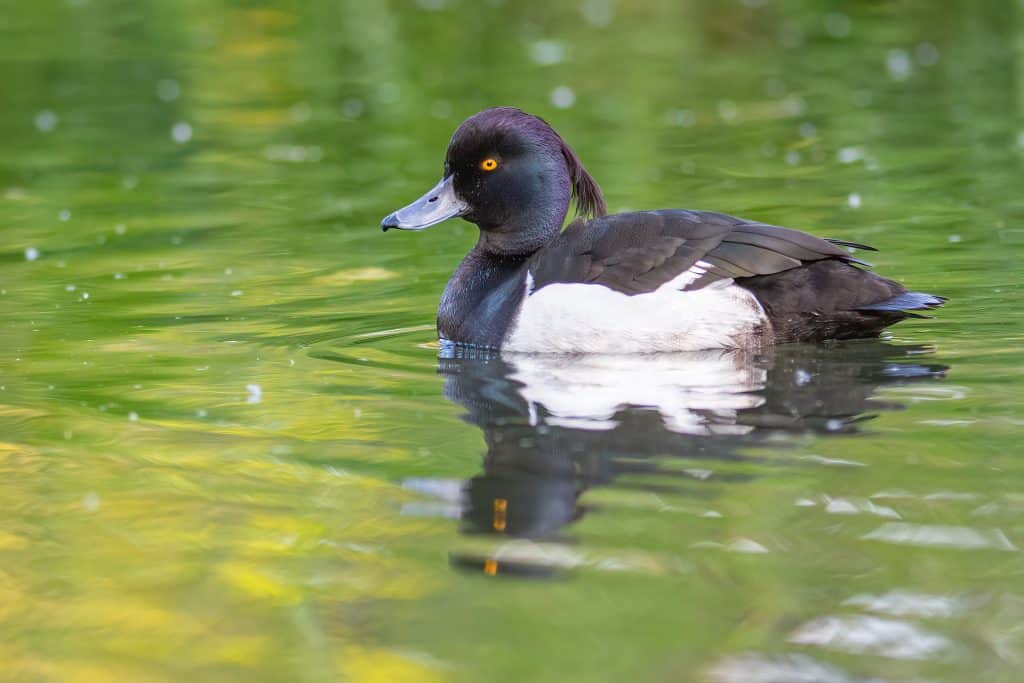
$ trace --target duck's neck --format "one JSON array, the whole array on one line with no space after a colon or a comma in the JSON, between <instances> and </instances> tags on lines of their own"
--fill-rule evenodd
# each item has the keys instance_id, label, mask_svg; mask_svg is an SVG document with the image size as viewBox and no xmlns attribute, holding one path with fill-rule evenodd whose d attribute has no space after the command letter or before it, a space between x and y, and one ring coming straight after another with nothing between
<instances>
[{"instance_id":1,"label":"duck's neck","mask_svg":"<svg viewBox=\"0 0 1024 683\"><path fill-rule=\"evenodd\" d=\"M565 214L564 209L556 216L552 213L536 216L515 224L508 223L501 227L509 229L500 231L481 229L479 239L474 249L499 259L504 258L526 258L538 251L558 236L561 230Z\"/></svg>"}]
</instances>

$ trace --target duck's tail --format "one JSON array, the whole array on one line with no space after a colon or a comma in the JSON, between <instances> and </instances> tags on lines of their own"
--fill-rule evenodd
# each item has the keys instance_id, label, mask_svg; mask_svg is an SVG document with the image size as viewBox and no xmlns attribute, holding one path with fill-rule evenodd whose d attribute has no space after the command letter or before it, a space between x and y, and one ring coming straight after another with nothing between
<instances>
[{"instance_id":1,"label":"duck's tail","mask_svg":"<svg viewBox=\"0 0 1024 683\"><path fill-rule=\"evenodd\" d=\"M869 311L904 312L907 317L925 318L930 317L910 312L912 311L929 310L942 306L948 298L915 291L905 291L891 298L881 301L859 306L855 310Z\"/></svg>"}]
</instances>

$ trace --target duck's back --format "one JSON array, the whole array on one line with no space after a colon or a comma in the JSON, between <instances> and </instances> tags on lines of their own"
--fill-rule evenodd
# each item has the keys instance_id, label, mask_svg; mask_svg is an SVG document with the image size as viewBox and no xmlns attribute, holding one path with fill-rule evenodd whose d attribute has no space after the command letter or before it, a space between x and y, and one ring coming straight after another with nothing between
<instances>
[{"instance_id":1,"label":"duck's back","mask_svg":"<svg viewBox=\"0 0 1024 683\"><path fill-rule=\"evenodd\" d=\"M875 336L886 326L914 314L906 312L939 306L944 299L906 290L902 285L869 272L844 247L863 247L717 213L681 209L618 214L574 223L525 263L523 299L505 334L503 348L520 351L605 352L647 352L752 346L767 341L800 341Z\"/></svg>"}]
</instances>

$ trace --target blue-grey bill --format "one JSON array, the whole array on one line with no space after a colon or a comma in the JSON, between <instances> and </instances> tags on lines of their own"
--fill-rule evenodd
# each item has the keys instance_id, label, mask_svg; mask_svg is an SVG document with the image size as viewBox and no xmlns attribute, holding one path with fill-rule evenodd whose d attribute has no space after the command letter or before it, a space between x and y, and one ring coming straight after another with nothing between
<instances>
[{"instance_id":1,"label":"blue-grey bill","mask_svg":"<svg viewBox=\"0 0 1024 683\"><path fill-rule=\"evenodd\" d=\"M453 217L463 215L468 209L467 205L456 196L452 183L452 176L448 176L420 198L408 205L392 213L383 219L381 226L384 231L393 228L408 230L421 230Z\"/></svg>"}]
</instances>

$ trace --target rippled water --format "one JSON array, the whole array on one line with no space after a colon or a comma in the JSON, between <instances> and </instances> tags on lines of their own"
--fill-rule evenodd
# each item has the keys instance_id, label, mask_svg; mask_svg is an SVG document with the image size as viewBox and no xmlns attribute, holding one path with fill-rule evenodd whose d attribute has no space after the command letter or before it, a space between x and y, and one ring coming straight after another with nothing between
<instances>
[{"instance_id":1,"label":"rippled water","mask_svg":"<svg viewBox=\"0 0 1024 683\"><path fill-rule=\"evenodd\" d=\"M1024 451L1024 317L1019 302L1024 286L1024 6L1014 3L612 2L227 3L87 1L3 4L0 28L0 140L0 632L0 681L463 681L622 680L793 683L1016 681L1024 661ZM439 352L432 327L438 295L476 229L454 222L417 234L379 234L378 219L436 182L447 137L462 117L493 104L514 104L549 118L603 185L612 209L674 207L714 209L878 246L879 271L952 300L934 319L900 324L888 340L740 355L720 353L623 358L466 358Z\"/></svg>"}]
</instances>

